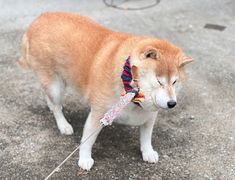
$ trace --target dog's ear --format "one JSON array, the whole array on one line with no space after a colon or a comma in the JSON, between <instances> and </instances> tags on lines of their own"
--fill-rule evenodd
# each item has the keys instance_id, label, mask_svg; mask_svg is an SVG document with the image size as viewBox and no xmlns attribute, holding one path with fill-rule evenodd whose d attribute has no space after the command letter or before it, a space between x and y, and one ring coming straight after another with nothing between
<instances>
[{"instance_id":1,"label":"dog's ear","mask_svg":"<svg viewBox=\"0 0 235 180\"><path fill-rule=\"evenodd\" d=\"M184 55L181 59L179 63L179 67L184 67L185 65L190 63L194 61L192 58Z\"/></svg>"},{"instance_id":2,"label":"dog's ear","mask_svg":"<svg viewBox=\"0 0 235 180\"><path fill-rule=\"evenodd\" d=\"M158 50L155 48L151 46L143 46L145 47L141 46L143 47L139 47L133 50L131 54L131 65L134 66L138 67L144 64L141 63L146 62L148 65L147 61L150 60L149 62L154 61L152 60L157 60L159 56Z\"/></svg>"},{"instance_id":3,"label":"dog's ear","mask_svg":"<svg viewBox=\"0 0 235 180\"><path fill-rule=\"evenodd\" d=\"M158 54L156 49L152 47L148 47L142 51L140 57L142 59L150 59L157 60Z\"/></svg>"}]
</instances>

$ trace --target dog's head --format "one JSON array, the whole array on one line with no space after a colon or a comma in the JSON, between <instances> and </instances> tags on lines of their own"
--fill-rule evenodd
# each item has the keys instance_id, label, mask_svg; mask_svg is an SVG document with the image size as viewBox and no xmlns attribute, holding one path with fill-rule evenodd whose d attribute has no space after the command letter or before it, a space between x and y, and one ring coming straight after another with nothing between
<instances>
[{"instance_id":1,"label":"dog's head","mask_svg":"<svg viewBox=\"0 0 235 180\"><path fill-rule=\"evenodd\" d=\"M138 68L139 81L139 85L145 96L145 101L143 104L144 108L151 111L156 110L157 107L166 108L173 108L177 103L177 93L180 88L181 82L185 79L184 66L194 60L184 55L184 54L180 49L173 45L165 41L148 39L147 40L143 40L137 44L131 55L132 60L132 64Z\"/></svg>"}]
</instances>

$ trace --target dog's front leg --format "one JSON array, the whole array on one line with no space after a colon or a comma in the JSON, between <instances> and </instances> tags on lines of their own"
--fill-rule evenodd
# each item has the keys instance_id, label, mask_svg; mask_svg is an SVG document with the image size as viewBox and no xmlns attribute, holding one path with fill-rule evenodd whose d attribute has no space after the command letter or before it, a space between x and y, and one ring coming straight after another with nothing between
<instances>
[{"instance_id":1,"label":"dog's front leg","mask_svg":"<svg viewBox=\"0 0 235 180\"><path fill-rule=\"evenodd\" d=\"M152 133L156 117L157 117L157 113L153 113L153 114L150 119L140 127L140 141L141 149L143 160L151 163L155 163L158 162L158 154L152 147L151 139L152 137Z\"/></svg>"},{"instance_id":2,"label":"dog's front leg","mask_svg":"<svg viewBox=\"0 0 235 180\"><path fill-rule=\"evenodd\" d=\"M98 135L102 128L100 125L97 114L95 113L90 112L86 121L83 132L81 143L82 143L80 148L79 155L79 161L78 163L79 167L80 167L85 170L90 170L94 163L94 161L92 157L91 156L92 151L92 147Z\"/></svg>"}]
</instances>

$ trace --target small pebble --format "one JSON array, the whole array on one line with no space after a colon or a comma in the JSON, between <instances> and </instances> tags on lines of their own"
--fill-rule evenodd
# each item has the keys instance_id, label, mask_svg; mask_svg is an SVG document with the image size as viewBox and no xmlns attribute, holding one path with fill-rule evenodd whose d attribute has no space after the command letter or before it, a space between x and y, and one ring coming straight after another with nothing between
<instances>
[{"instance_id":1,"label":"small pebble","mask_svg":"<svg viewBox=\"0 0 235 180\"><path fill-rule=\"evenodd\" d=\"M192 116L191 114L190 119L193 120L194 118L193 114Z\"/></svg>"},{"instance_id":2,"label":"small pebble","mask_svg":"<svg viewBox=\"0 0 235 180\"><path fill-rule=\"evenodd\" d=\"M169 158L169 156L167 155L163 155L164 160L165 159Z\"/></svg>"}]
</instances>

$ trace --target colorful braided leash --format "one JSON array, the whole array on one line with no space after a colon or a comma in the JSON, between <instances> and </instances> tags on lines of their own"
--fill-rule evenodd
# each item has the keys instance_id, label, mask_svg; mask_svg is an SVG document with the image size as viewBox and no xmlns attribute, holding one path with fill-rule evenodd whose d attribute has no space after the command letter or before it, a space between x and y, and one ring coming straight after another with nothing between
<instances>
[{"instance_id":1,"label":"colorful braided leash","mask_svg":"<svg viewBox=\"0 0 235 180\"><path fill-rule=\"evenodd\" d=\"M125 92L120 95L124 96L127 93L135 91L136 95L132 101L132 103L133 101L136 105L141 106L141 103L143 103L145 98L143 93L140 90L138 82L138 71L136 66L132 66L131 68L130 62L130 58L129 56L125 63L123 69L121 77L124 87ZM130 84L131 84L132 80L134 81L134 85L136 86L137 90L133 88Z\"/></svg>"},{"instance_id":2,"label":"colorful braided leash","mask_svg":"<svg viewBox=\"0 0 235 180\"><path fill-rule=\"evenodd\" d=\"M125 92L121 94L121 96L119 102L108 111L100 121L104 126L111 125L113 121L118 115L128 104L132 102L141 107L142 107L141 104L144 100L144 96L142 92L141 93L139 87L138 83L138 79L137 79L133 79L133 76L135 76L137 77L137 69L135 69L136 71L131 72L132 70L130 63L130 57L128 57L123 67L123 69L121 77L124 87ZM137 88L137 90L131 86L132 79L133 81Z\"/></svg>"}]
</instances>

